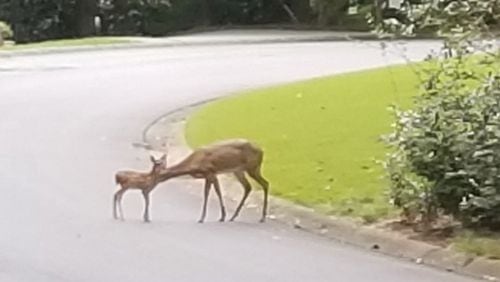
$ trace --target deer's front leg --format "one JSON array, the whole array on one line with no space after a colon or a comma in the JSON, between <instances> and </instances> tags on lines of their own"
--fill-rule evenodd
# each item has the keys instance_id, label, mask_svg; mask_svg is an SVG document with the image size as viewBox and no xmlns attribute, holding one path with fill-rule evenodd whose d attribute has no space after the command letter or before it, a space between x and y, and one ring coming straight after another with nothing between
<instances>
[{"instance_id":1,"label":"deer's front leg","mask_svg":"<svg viewBox=\"0 0 500 282\"><path fill-rule=\"evenodd\" d=\"M206 177L205 181L204 196L202 212L201 216L198 222L201 223L203 223L205 219L206 215L207 206L208 198L210 190L212 183L210 179Z\"/></svg>"}]
</instances>

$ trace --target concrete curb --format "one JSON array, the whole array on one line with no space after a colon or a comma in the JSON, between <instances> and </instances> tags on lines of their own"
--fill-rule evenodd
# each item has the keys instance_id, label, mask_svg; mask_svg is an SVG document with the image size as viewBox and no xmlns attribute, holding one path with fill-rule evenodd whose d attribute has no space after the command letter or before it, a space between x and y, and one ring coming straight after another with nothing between
<instances>
[{"instance_id":1,"label":"concrete curb","mask_svg":"<svg viewBox=\"0 0 500 282\"><path fill-rule=\"evenodd\" d=\"M175 47L198 46L236 45L261 44L286 43L320 42L331 41L369 40L377 40L377 38L373 36L355 36L347 36L334 35L330 36L293 37L275 38L251 39L227 40L213 40L199 41L179 40L172 37L170 41L158 42L143 42L123 43L101 45L89 46L67 47L58 47L38 48L23 50L18 50L0 51L0 57L28 56L35 55L57 54L77 52L102 51L109 50L124 50L131 49L154 48Z\"/></svg>"},{"instance_id":2,"label":"concrete curb","mask_svg":"<svg viewBox=\"0 0 500 282\"><path fill-rule=\"evenodd\" d=\"M492 260L468 255L454 250L411 239L400 233L362 224L352 219L339 217L328 216L318 213L311 209L300 206L283 199L271 196L269 200L270 208L270 219L275 221L343 243L378 252L387 255L408 260L442 270L458 273L464 275L491 281L500 281L500 260ZM177 161L191 151L184 138L184 129L187 118L200 107L217 99L211 99L176 109L165 114L155 120L144 129L142 137L144 143L157 150L162 142L168 141L170 146L169 155ZM229 200L235 202L240 199L241 195L235 192L242 190L238 183L231 178L221 177L221 183L224 188L224 197ZM247 208L259 208L262 200L260 193L253 191L248 199Z\"/></svg>"},{"instance_id":3,"label":"concrete curb","mask_svg":"<svg viewBox=\"0 0 500 282\"><path fill-rule=\"evenodd\" d=\"M202 40L185 39L175 36L157 40L153 38L149 39L152 42L142 41L139 39L130 39L136 42L86 46L60 47L50 47L21 50L0 50L0 57L31 56L36 55L57 54L77 52L89 52L94 51L117 50L174 47L197 46L237 45L254 44L300 43L309 42L362 41L387 41L410 40L434 40L436 39L424 38L385 39L380 39L375 35L370 33L356 32L333 32L329 35L307 35L289 36L289 35L270 38L254 38L244 39L238 38L234 39ZM218 29L213 31L227 30L225 29Z\"/></svg>"}]
</instances>

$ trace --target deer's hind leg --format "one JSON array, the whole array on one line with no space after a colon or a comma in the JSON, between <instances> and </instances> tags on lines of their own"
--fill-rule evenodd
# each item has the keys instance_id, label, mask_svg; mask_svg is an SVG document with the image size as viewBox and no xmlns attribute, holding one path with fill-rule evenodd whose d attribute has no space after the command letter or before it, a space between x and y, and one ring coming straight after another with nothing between
<instances>
[{"instance_id":1,"label":"deer's hind leg","mask_svg":"<svg viewBox=\"0 0 500 282\"><path fill-rule=\"evenodd\" d=\"M266 216L267 216L268 200L269 182L262 176L260 166L257 167L246 172L249 174L250 178L251 177L261 185L263 189L264 193L264 197L262 215L260 222L265 222Z\"/></svg>"},{"instance_id":2,"label":"deer's hind leg","mask_svg":"<svg viewBox=\"0 0 500 282\"><path fill-rule=\"evenodd\" d=\"M251 191L251 186L244 174L244 172L235 172L234 174L238 181L240 182L244 189L244 193L241 200L234 213L230 220L230 221L234 221L239 214L243 206Z\"/></svg>"}]
</instances>

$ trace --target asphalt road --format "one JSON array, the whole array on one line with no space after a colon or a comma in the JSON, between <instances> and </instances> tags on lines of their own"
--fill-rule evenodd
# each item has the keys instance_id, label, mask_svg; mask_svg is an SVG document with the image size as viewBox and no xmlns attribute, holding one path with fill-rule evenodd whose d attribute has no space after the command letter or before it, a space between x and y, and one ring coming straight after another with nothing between
<instances>
[{"instance_id":1,"label":"asphalt road","mask_svg":"<svg viewBox=\"0 0 500 282\"><path fill-rule=\"evenodd\" d=\"M88 53L5 58L0 61L0 186L0 281L229 281L444 281L471 281L466 278L346 246L273 223L259 224L257 212L244 209L238 223L217 223L218 211L216 203L211 201L207 224L196 224L201 206L201 182L197 194L187 193L180 182L162 184L152 195L152 224L141 223L142 199L140 194L131 192L124 199L126 222L113 221L111 217L111 199L115 188L112 177L115 170L126 167L144 169L149 166L145 152L131 147L132 142L139 141L145 125L166 111L197 101L229 94L235 90L401 62L397 51L384 57L376 43L365 44L339 42L335 43L316 43L190 47L92 52ZM413 42L407 47L412 58L421 59L434 43L428 42Z\"/></svg>"}]
</instances>

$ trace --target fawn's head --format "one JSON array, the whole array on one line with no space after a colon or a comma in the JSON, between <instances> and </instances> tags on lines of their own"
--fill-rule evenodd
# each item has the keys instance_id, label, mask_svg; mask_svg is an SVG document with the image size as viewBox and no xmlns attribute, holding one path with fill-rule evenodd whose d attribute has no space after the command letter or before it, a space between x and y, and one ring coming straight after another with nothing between
<instances>
[{"instance_id":1,"label":"fawn's head","mask_svg":"<svg viewBox=\"0 0 500 282\"><path fill-rule=\"evenodd\" d=\"M167 155L165 154L163 154L161 158L157 159L156 159L152 156L150 156L150 159L153 164L152 171L154 173L159 173L164 169L166 168L167 162L167 158L166 160Z\"/></svg>"}]
</instances>

